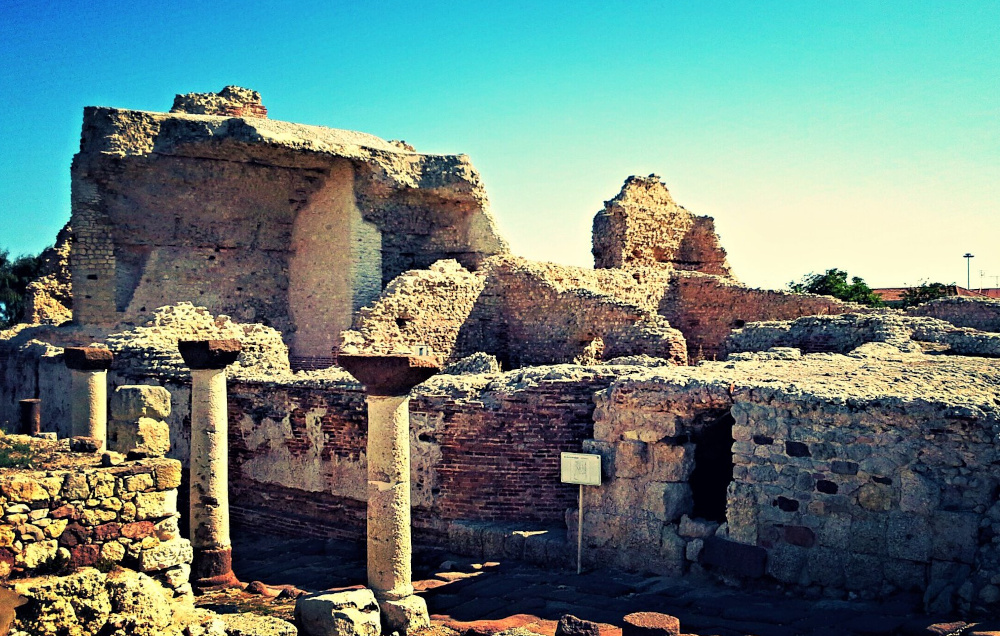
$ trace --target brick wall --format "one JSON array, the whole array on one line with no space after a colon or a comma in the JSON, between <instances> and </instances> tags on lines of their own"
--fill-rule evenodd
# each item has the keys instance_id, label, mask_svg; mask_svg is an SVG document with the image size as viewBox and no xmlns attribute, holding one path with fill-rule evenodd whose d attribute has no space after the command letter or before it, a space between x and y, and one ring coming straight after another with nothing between
<instances>
[{"instance_id":1,"label":"brick wall","mask_svg":"<svg viewBox=\"0 0 1000 636\"><path fill-rule=\"evenodd\" d=\"M446 376L421 387L411 401L411 488L415 528L422 536L441 539L449 521L460 519L562 522L566 509L573 506L576 489L559 483L559 452L581 450L583 440L592 435L593 393L611 383L616 371L599 368L576 368L569 374L554 366L502 377L493 386L480 376L477 384L459 376ZM246 523L266 522L276 530L299 529L316 536L363 535L366 494L366 406L359 386L348 383L302 381L291 384L231 382L229 387L230 475L234 519Z\"/></svg>"},{"instance_id":2,"label":"brick wall","mask_svg":"<svg viewBox=\"0 0 1000 636\"><path fill-rule=\"evenodd\" d=\"M723 354L723 343L733 329L742 327L749 322L772 320L791 320L802 316L822 314L838 314L849 310L853 306L829 297L747 288L718 277L690 272L676 272L670 286L660 302L659 314L667 318L671 325L682 332L687 342L688 355L693 359L715 359Z\"/></svg>"}]
</instances>

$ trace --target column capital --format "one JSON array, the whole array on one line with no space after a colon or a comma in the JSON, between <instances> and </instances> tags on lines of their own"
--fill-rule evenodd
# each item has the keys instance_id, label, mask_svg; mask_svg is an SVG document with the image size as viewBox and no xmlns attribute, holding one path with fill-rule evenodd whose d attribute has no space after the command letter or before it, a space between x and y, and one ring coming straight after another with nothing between
<instances>
[{"instance_id":1,"label":"column capital","mask_svg":"<svg viewBox=\"0 0 1000 636\"><path fill-rule=\"evenodd\" d=\"M364 385L367 393L372 396L405 396L412 388L440 371L440 367L435 357L403 354L341 354L338 358L338 364Z\"/></svg>"},{"instance_id":2,"label":"column capital","mask_svg":"<svg viewBox=\"0 0 1000 636\"><path fill-rule=\"evenodd\" d=\"M188 367L193 370L221 370L236 361L242 349L240 341L235 339L215 339L211 340L183 340L178 342L178 348L181 356Z\"/></svg>"},{"instance_id":3,"label":"column capital","mask_svg":"<svg viewBox=\"0 0 1000 636\"><path fill-rule=\"evenodd\" d=\"M64 363L69 369L79 371L106 371L111 367L113 360L113 353L108 349L96 347L66 347L64 350Z\"/></svg>"}]
</instances>

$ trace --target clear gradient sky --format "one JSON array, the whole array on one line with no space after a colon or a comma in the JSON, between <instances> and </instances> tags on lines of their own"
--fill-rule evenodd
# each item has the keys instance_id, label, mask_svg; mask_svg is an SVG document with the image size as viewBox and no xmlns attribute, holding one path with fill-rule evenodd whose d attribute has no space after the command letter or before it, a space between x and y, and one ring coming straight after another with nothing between
<instances>
[{"instance_id":1,"label":"clear gradient sky","mask_svg":"<svg viewBox=\"0 0 1000 636\"><path fill-rule=\"evenodd\" d=\"M737 276L753 286L780 287L808 272L840 267L878 287L933 281L965 283L965 251L973 252L973 286L993 286L1000 267L1000 2L967 0L728 2L461 2L317 1L275 2L0 0L0 245L15 253L41 250L69 217L69 165L78 144L83 106L98 105L168 111L175 93L216 91L231 83L257 89L274 119L360 130L414 144L420 152L466 152L483 175L498 220L515 253L536 259L589 266L591 218L631 174L660 174L679 203L698 214L713 215Z\"/></svg>"}]
</instances>

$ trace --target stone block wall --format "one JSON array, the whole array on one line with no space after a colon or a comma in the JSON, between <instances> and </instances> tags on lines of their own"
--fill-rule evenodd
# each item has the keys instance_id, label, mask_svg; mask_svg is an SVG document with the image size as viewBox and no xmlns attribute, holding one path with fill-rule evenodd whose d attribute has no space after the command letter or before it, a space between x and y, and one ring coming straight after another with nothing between
<instances>
[{"instance_id":1,"label":"stone block wall","mask_svg":"<svg viewBox=\"0 0 1000 636\"><path fill-rule=\"evenodd\" d=\"M762 391L734 403L734 483L730 490L728 506L729 539L767 550L767 574L787 584L826 590L847 590L867 597L899 590L924 592L925 606L931 613L993 609L1000 598L1000 507L996 495L998 480L993 466L998 459L996 440L998 422L974 408L931 406L916 401L862 404L838 403L784 396L780 392Z\"/></svg>"},{"instance_id":2,"label":"stone block wall","mask_svg":"<svg viewBox=\"0 0 1000 636\"><path fill-rule=\"evenodd\" d=\"M670 285L660 301L658 313L667 319L673 327L681 331L686 339L689 357L695 360L720 358L723 354L723 344L731 331L751 322L766 320L790 320L804 316L822 314L839 314L850 310L853 306L830 297L746 288L719 277L692 272L677 271L674 275Z\"/></svg>"},{"instance_id":3,"label":"stone block wall","mask_svg":"<svg viewBox=\"0 0 1000 636\"><path fill-rule=\"evenodd\" d=\"M958 327L967 327L988 332L1000 332L1000 300L989 298L956 297L938 299L918 306L907 311L907 315L914 316L935 318L946 321Z\"/></svg>"},{"instance_id":4,"label":"stone block wall","mask_svg":"<svg viewBox=\"0 0 1000 636\"><path fill-rule=\"evenodd\" d=\"M731 460L726 454L731 443L728 394L716 386L676 387L664 386L649 390L637 389L626 381L596 393L593 438L584 442L584 451L602 456L602 486L584 488L584 555L594 564L606 563L628 570L677 575L684 573L698 558L705 539L713 534L724 514L725 494L732 468Z\"/></svg>"},{"instance_id":5,"label":"stone block wall","mask_svg":"<svg viewBox=\"0 0 1000 636\"><path fill-rule=\"evenodd\" d=\"M178 595L190 594L189 578L192 550L188 541L180 537L178 526L177 489L181 482L181 464L175 460L158 458L126 463L115 468L83 467L52 470L30 470L6 469L0 472L0 574L4 578L24 578L55 569L75 570L82 567L119 565L148 574Z\"/></svg>"}]
</instances>

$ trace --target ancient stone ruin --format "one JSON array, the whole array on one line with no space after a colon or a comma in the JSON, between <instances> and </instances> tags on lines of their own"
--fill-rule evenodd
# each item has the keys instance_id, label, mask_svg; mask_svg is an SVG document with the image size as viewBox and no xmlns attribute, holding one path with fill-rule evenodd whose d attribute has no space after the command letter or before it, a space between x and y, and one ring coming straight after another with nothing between
<instances>
[{"instance_id":1,"label":"ancient stone ruin","mask_svg":"<svg viewBox=\"0 0 1000 636\"><path fill-rule=\"evenodd\" d=\"M599 574L602 595L630 576L629 610L606 620L629 634L678 634L677 619L634 601L688 585L717 594L719 581L752 594L765 590L846 617L862 601L884 621L837 633L897 633L922 614L968 621L1000 611L1000 374L1000 302L942 299L905 312L864 308L829 297L750 288L737 281L711 220L677 205L659 176L629 177L593 220L594 269L534 261L511 254L496 225L480 177L465 155L429 155L367 134L271 120L258 92L228 86L219 93L178 95L170 114L87 107L80 149L73 162L72 216L29 294L29 323L0 334L0 420L8 431L33 431L40 464L0 469L0 574L24 603L13 614L15 634L61 634L65 622L81 625L75 633L265 634L253 615L220 616L192 607L192 592L237 587L278 596L295 591L283 581L240 581L240 540L254 533L338 542L367 540L365 571L338 591L320 582L292 604L299 634L372 634L440 629L447 606L433 591L460 578L445 567L433 584L415 580L413 551L420 547L475 560L479 574L503 561L574 572L579 529L584 567ZM602 484L580 490L559 478L561 452L600 456ZM675 611L702 633L750 633L735 610L704 616L694 600ZM761 633L828 633L807 620L811 610ZM596 624L568 615L555 633L598 634ZM296 627L272 618L267 633L295 633ZM497 599L482 615L506 611Z\"/></svg>"}]
</instances>

